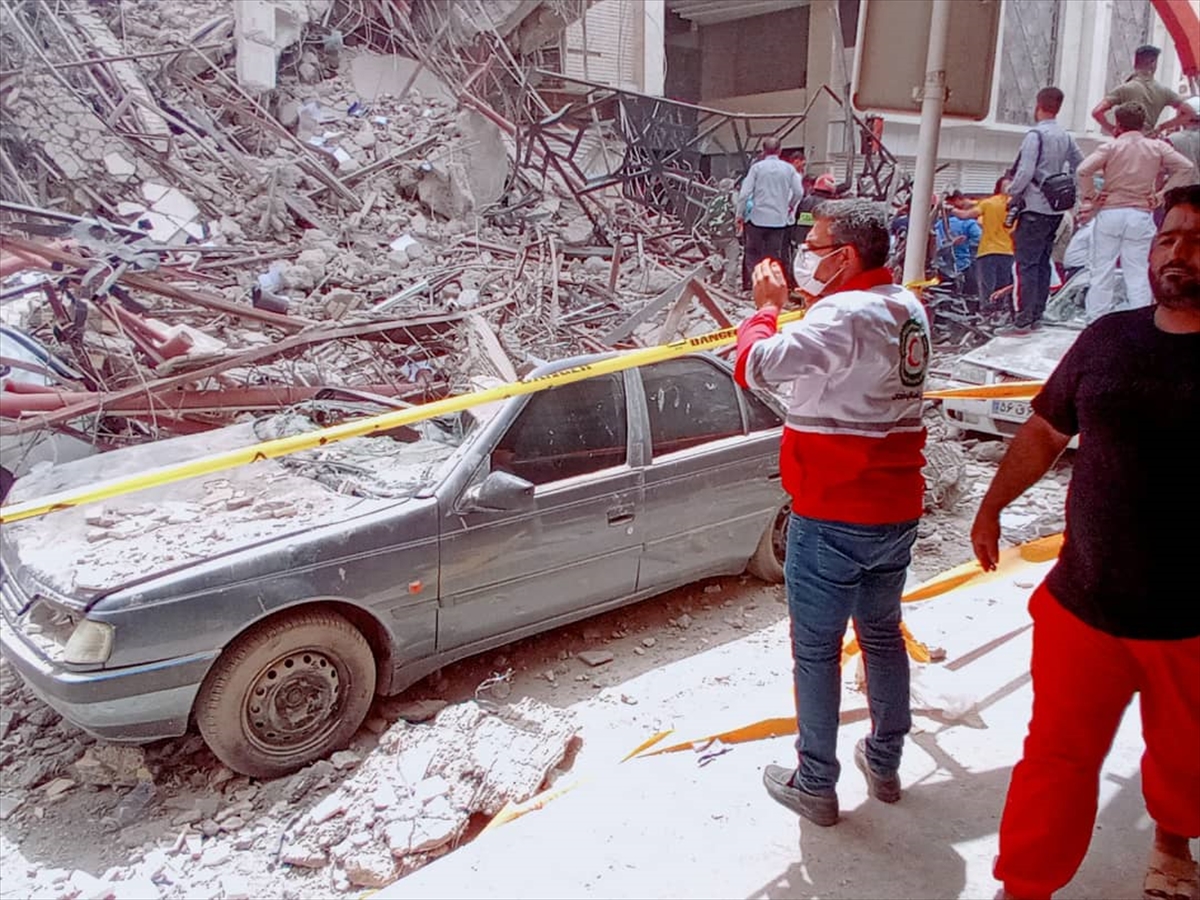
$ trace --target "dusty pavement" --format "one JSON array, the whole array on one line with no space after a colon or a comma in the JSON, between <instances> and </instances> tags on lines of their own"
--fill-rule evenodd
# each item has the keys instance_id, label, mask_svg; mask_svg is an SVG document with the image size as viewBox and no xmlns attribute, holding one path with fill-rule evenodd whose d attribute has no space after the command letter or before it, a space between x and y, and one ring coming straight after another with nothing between
<instances>
[{"instance_id":1,"label":"dusty pavement","mask_svg":"<svg viewBox=\"0 0 1200 900\"><path fill-rule=\"evenodd\" d=\"M409 740L428 724L406 725L400 718L425 719L442 704L472 701L507 709L527 699L573 716L581 741L547 780L562 785L610 764L656 731L675 726L680 734L712 713L725 726L790 712L782 591L747 576L709 580L451 666L392 701L381 701L347 753L281 780L262 782L235 775L217 762L195 735L129 750L96 744L30 695L4 668L0 728L0 833L1 897L312 897L361 893L365 885L384 882L470 841L488 821L479 816L454 841L410 856L393 870L389 858L352 872L344 863L379 848L352 834L325 833L328 854L314 858L293 847L297 826L334 811L328 822L354 824L353 810L373 796L380 741ZM911 577L916 582L969 558L969 521L1005 444L997 440L961 440L966 459L965 493L951 509L931 512L922 522ZM1006 537L1015 543L1059 529L1068 459L1005 516ZM758 755L786 757L787 738L718 758L702 770L709 776L737 767L745 784L718 776L709 780L758 798ZM960 653L971 627L966 621L947 628L917 607L907 615L918 638ZM657 793L657 773L630 788L606 815L636 810ZM724 801L702 815L745 840L755 838ZM671 877L644 872L636 893L677 894ZM586 649L613 655L612 661L592 668L576 656ZM937 418L930 418L932 440L947 440ZM670 832L671 809L666 820L641 825ZM994 796L1005 776L995 772L988 793ZM1022 722L1005 732L1006 740L1018 740Z\"/></svg>"},{"instance_id":2,"label":"dusty pavement","mask_svg":"<svg viewBox=\"0 0 1200 900\"><path fill-rule=\"evenodd\" d=\"M867 798L863 778L846 764L839 787L842 819L834 829L809 826L767 797L760 780L764 765L795 760L791 736L732 745L721 755L688 751L616 763L644 734L618 717L605 715L608 761L576 774L583 782L577 789L380 892L379 900L464 897L698 897L799 898L994 897L997 886L990 876L1001 802L1020 747L1032 697L1028 676L1030 637L1025 601L1049 562L984 586L918 604L906 615L913 630L944 645L949 657L944 667L917 667L914 727L900 771L907 793L894 807ZM668 740L692 739L788 712L791 674L782 650L786 625L782 623L620 685L677 726ZM1075 880L1059 895L1066 898L1140 898L1144 860L1153 834L1140 795L1141 736L1136 708L1130 708L1100 778L1100 812L1089 855ZM848 672L844 682L840 758L848 764L855 740L866 732L865 703Z\"/></svg>"}]
</instances>

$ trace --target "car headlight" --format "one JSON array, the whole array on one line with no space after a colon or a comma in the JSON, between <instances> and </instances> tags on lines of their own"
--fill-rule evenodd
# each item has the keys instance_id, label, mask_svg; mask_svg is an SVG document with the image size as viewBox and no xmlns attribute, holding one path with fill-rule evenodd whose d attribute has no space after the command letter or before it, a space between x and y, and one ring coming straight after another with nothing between
<instances>
[{"instance_id":1,"label":"car headlight","mask_svg":"<svg viewBox=\"0 0 1200 900\"><path fill-rule=\"evenodd\" d=\"M114 630L113 626L107 623L84 619L76 627L67 643L63 652L63 661L69 664L100 664L108 660L112 650Z\"/></svg>"},{"instance_id":2,"label":"car headlight","mask_svg":"<svg viewBox=\"0 0 1200 900\"><path fill-rule=\"evenodd\" d=\"M983 366L958 360L951 368L950 377L954 380L965 384L982 385L989 383L989 370Z\"/></svg>"}]
</instances>

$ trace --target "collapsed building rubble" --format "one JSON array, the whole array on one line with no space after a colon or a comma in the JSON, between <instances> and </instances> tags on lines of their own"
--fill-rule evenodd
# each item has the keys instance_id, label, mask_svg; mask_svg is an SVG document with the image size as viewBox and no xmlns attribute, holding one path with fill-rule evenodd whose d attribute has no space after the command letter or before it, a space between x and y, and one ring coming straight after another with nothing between
<instances>
[{"instance_id":1,"label":"collapsed building rubble","mask_svg":"<svg viewBox=\"0 0 1200 900\"><path fill-rule=\"evenodd\" d=\"M94 823L112 846L143 847L120 866L92 876L81 870L44 869L31 895L68 898L83 896L123 898L264 896L268 883L275 896L346 895L389 883L475 836L482 824L507 807L525 802L561 775L580 746L576 714L528 697L502 707L484 699L463 702L380 700L365 732L370 738L283 778L260 783L215 764L199 737L189 736L144 747L107 744L75 729L35 699L6 665L0 662L0 693L6 712L0 719L1 821L41 820L50 806L95 802L106 811Z\"/></svg>"},{"instance_id":2,"label":"collapsed building rubble","mask_svg":"<svg viewBox=\"0 0 1200 900\"><path fill-rule=\"evenodd\" d=\"M53 271L21 274L0 288L0 314L46 346L66 367L4 359L27 376L5 380L0 398L5 434L66 430L102 449L227 424L239 413L269 411L331 389L351 389L413 403L472 388L482 378L511 379L544 359L647 344L729 323L739 303L729 187L705 169L704 159L720 151L744 168L763 135L786 135L805 118L727 114L563 78L538 67L540 46L588 8L581 0L502 3L314 0L203 0L186 4L0 1L0 238L8 248L39 255Z\"/></svg>"},{"instance_id":3,"label":"collapsed building rubble","mask_svg":"<svg viewBox=\"0 0 1200 900\"><path fill-rule=\"evenodd\" d=\"M350 886L381 887L432 858L445 854L463 836L473 815L494 816L508 803L521 803L534 795L563 760L575 736L570 713L527 699L495 713L474 702L453 705L441 711L430 725L410 725L402 719L381 736L378 752L367 759L335 792L327 796L289 829L280 848L280 861L307 869L336 865L335 885L343 889Z\"/></svg>"}]
</instances>

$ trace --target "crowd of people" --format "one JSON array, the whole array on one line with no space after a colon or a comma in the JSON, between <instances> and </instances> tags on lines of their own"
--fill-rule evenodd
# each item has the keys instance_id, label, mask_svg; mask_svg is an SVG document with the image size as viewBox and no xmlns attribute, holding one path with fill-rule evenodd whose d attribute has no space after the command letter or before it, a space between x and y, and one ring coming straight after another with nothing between
<instances>
[{"instance_id":1,"label":"crowd of people","mask_svg":"<svg viewBox=\"0 0 1200 900\"><path fill-rule=\"evenodd\" d=\"M1051 292L1082 271L1087 273L1086 317L1089 322L1118 308L1149 305L1148 253L1165 194L1170 188L1200 182L1200 97L1184 99L1154 79L1160 50L1148 45L1136 50L1133 73L1097 105L1092 113L1110 139L1086 157L1056 119L1065 97L1060 89L1048 86L1037 93L1033 127L1025 136L1014 164L986 197L970 197L957 190L931 197L930 231L927 237L927 275L940 281L1002 334L1024 334L1039 327ZM742 288L750 290L752 273L764 258L783 260L785 281L793 292L797 287L792 263L813 225L813 213L821 202L845 196L850 183L838 184L833 174L808 175L803 151L783 151L778 139L766 138L761 159L752 165L737 197L737 226L744 239ZM908 239L909 204L903 204L890 215L890 266L898 273ZM1124 282L1123 297L1114 289L1118 274ZM1167 122L1158 122L1168 108L1176 113Z\"/></svg>"},{"instance_id":2,"label":"crowd of people","mask_svg":"<svg viewBox=\"0 0 1200 900\"><path fill-rule=\"evenodd\" d=\"M1100 771L1126 708L1138 693L1143 734L1142 791L1155 831L1144 876L1144 896L1156 900L1199 900L1200 876L1188 840L1200 836L1200 604L1177 601L1178 585L1190 583L1191 530L1164 523L1186 522L1200 503L1199 470L1165 465L1200 434L1200 177L1178 142L1162 141L1161 109L1177 108L1169 127L1196 130L1193 107L1152 80L1158 51L1145 46L1137 52L1137 71L1095 109L1114 139L1085 157L1056 119L1064 94L1052 86L1037 93L1035 119L1009 175L978 203L956 194L941 200L933 229L935 266L957 281L972 273L979 303L990 302L1011 275L1013 329L1037 328L1050 290L1054 248L1068 214L1079 224L1064 253L1091 272L1087 325L1032 403L1033 414L1012 441L976 513L970 536L980 567L992 571L1000 562L1001 512L1045 474L1075 435L1080 437L1067 499L1065 539L1059 560L1031 597L1033 704L1028 734L1004 800L994 872L1001 898L1048 898L1074 878L1095 828ZM739 198L755 312L738 326L736 378L744 387L791 389L779 460L783 484L792 498L785 561L798 732L795 765L767 765L762 777L769 796L810 823L829 828L838 822L840 659L846 627L853 620L865 662L870 731L852 753L872 798L891 805L904 797L899 769L911 720L909 668L901 627L901 596L922 510L923 395L931 347L928 309L888 266L896 226L884 204L855 198L817 204L793 259L761 251L785 247L803 196L803 178L772 143ZM799 293L808 308L804 318L778 329L779 311ZM1129 308L1117 309L1110 290L1119 258ZM771 177L781 203L764 202L757 188Z\"/></svg>"}]
</instances>

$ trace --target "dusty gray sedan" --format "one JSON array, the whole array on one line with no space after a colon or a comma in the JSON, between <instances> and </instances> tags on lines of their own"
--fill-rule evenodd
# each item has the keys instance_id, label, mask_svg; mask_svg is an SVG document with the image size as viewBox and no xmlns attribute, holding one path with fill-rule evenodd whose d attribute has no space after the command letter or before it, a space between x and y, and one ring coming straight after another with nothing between
<instances>
[{"instance_id":1,"label":"dusty gray sedan","mask_svg":"<svg viewBox=\"0 0 1200 900\"><path fill-rule=\"evenodd\" d=\"M5 656L38 695L78 726L109 740L142 741L182 734L193 720L215 754L232 769L262 778L289 772L344 745L362 723L374 694L394 694L454 660L709 576L749 571L780 582L788 505L779 480L780 407L774 399L740 390L727 363L708 355L695 355L557 387L465 413L130 495L109 502L6 525L0 534L0 636ZM257 421L114 452L33 473L15 484L14 501L318 427L331 407L320 402ZM588 360L576 359L541 368L532 377Z\"/></svg>"}]
</instances>

